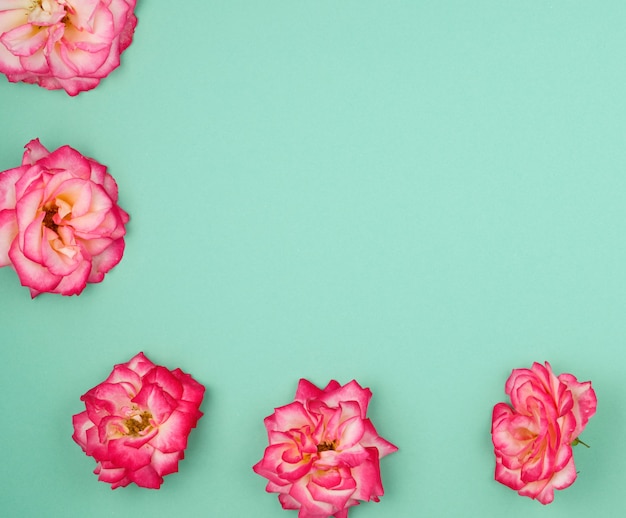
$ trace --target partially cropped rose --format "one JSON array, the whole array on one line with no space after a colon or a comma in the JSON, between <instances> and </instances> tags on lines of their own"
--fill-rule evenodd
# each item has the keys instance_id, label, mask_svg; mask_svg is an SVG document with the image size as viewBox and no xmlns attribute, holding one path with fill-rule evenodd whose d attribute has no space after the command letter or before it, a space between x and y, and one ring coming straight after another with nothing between
<instances>
[{"instance_id":1,"label":"partially cropped rose","mask_svg":"<svg viewBox=\"0 0 626 518\"><path fill-rule=\"evenodd\" d=\"M554 491L566 488L575 481L577 474L574 462L572 446L581 442L578 438L590 418L595 414L597 403L596 396L590 382L579 383L571 374L555 375L547 361L544 366L535 362L530 369L514 369L506 383L505 390L511 400L511 406L501 402L494 406L492 420L492 437L496 459L495 480L517 491L521 495L536 499L543 504L548 504L554 500Z\"/></svg>"},{"instance_id":2,"label":"partially cropped rose","mask_svg":"<svg viewBox=\"0 0 626 518\"><path fill-rule=\"evenodd\" d=\"M37 84L50 90L63 88L70 96L97 86L101 80L120 64L120 55L131 43L137 20L134 14L136 0L2 0L0 4L0 70L12 82L22 81Z\"/></svg>"},{"instance_id":3,"label":"partially cropped rose","mask_svg":"<svg viewBox=\"0 0 626 518\"><path fill-rule=\"evenodd\" d=\"M358 504L362 501L378 501L383 492L379 463L380 458L397 450L395 446L379 436L366 414L372 392L363 388L354 380L343 386L333 380L324 389L320 389L308 381L300 379L294 402L276 409L274 413L265 419L269 440L264 456L253 468L256 473L268 479L266 491L277 493L283 509L299 510L298 518L346 518L350 507Z\"/></svg>"},{"instance_id":4,"label":"partially cropped rose","mask_svg":"<svg viewBox=\"0 0 626 518\"><path fill-rule=\"evenodd\" d=\"M26 145L22 166L0 172L0 267L13 265L23 285L29 287L32 298L44 292L72 295L80 294L88 283L100 283L106 273L121 260L124 249L125 224L130 220L128 214L118 206L118 188L112 176L106 172L106 167L92 159L85 157L69 146L64 146L51 153L36 139Z\"/></svg>"},{"instance_id":5,"label":"partially cropped rose","mask_svg":"<svg viewBox=\"0 0 626 518\"><path fill-rule=\"evenodd\" d=\"M95 471L99 480L111 484L112 489L134 483L142 487L158 489L163 482L163 477L178 471L178 463L183 457L191 430L203 414L199 410L205 391L204 386L179 369L171 370L153 363L140 352L127 363L116 365L107 379L84 394L81 398L87 410L73 416L74 439L88 455L93 457L97 463Z\"/></svg>"}]
</instances>

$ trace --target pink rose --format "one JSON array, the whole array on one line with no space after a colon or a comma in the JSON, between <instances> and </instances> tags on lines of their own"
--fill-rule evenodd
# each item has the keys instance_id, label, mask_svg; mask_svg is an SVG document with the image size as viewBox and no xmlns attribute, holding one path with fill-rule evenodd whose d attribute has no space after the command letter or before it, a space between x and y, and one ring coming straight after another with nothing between
<instances>
[{"instance_id":1,"label":"pink rose","mask_svg":"<svg viewBox=\"0 0 626 518\"><path fill-rule=\"evenodd\" d=\"M97 463L95 471L100 481L112 484L112 489L135 482L138 486L159 489L164 476L178 471L178 461L183 459L189 433L203 414L199 410L205 390L204 386L179 369L171 371L164 367L156 365L140 352L127 363L116 365L107 379L87 392L80 399L85 402L86 410L73 416L74 438L88 456L93 456Z\"/></svg>"},{"instance_id":2,"label":"pink rose","mask_svg":"<svg viewBox=\"0 0 626 518\"><path fill-rule=\"evenodd\" d=\"M36 139L26 145L22 166L0 172L0 267L10 265L14 267L23 285L29 287L33 298L43 292L71 295L80 294L87 284L100 282L106 273L121 260L124 249L125 224L130 220L128 214L117 205L118 195L117 185L104 166L68 146L64 146L51 153Z\"/></svg>"},{"instance_id":3,"label":"pink rose","mask_svg":"<svg viewBox=\"0 0 626 518\"><path fill-rule=\"evenodd\" d=\"M557 377L552 371L550 364L546 361L545 366L534 363L531 369L514 369L506 382L505 391L511 398L512 408L504 403L497 403L493 409L492 426L492 437L496 459L495 479L524 496L539 500L543 505L553 501L555 489L563 489L571 485L577 476L573 455L572 446L578 443L577 439L590 418L596 411L597 399L590 382L579 383L572 374L562 374Z\"/></svg>"},{"instance_id":4,"label":"pink rose","mask_svg":"<svg viewBox=\"0 0 626 518\"><path fill-rule=\"evenodd\" d=\"M302 378L298 385L294 403L275 409L275 413L265 419L269 440L264 456L253 468L256 473L268 479L267 492L276 492L283 509L298 509L298 518L321 518L326 517L347 518L350 506L359 505L359 500L378 502L383 493L379 464L380 458L397 450L395 446L379 436L370 420L366 418L367 408L372 395L371 390L363 388L354 380L343 386L333 380L322 390Z\"/></svg>"},{"instance_id":5,"label":"pink rose","mask_svg":"<svg viewBox=\"0 0 626 518\"><path fill-rule=\"evenodd\" d=\"M136 0L5 0L0 3L0 70L12 82L22 81L37 84L50 90L63 88L68 94L73 96L84 90L89 90L97 86L101 80L120 64L120 54L130 45L137 20L134 14Z\"/></svg>"}]
</instances>

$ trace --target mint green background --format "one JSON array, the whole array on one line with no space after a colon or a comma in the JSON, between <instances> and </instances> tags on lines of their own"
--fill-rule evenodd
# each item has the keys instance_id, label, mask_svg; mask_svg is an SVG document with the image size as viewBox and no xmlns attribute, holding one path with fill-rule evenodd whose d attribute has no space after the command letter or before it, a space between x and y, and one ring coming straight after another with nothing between
<instances>
[{"instance_id":1,"label":"mint green background","mask_svg":"<svg viewBox=\"0 0 626 518\"><path fill-rule=\"evenodd\" d=\"M354 378L374 391L370 415L381 434L401 449L382 461L384 499L352 509L350 517L538 517L619 516L624 512L626 307L626 4L622 1L250 1L225 0L176 4L140 1L135 41L122 57L122 65L96 88L77 97L0 79L0 171L19 164L23 146L37 136L50 150L67 143L107 165L120 185L120 204L131 214L124 260L100 283L71 298L43 295L32 302L11 268L0 269L0 439L3 445L0 496L4 516L144 516L295 517L264 491L265 481L250 470L267 446L263 418L292 398L300 376L322 385L333 377L344 383ZM82 410L79 396L140 350L158 363L187 370L207 387L203 419L192 433L186 458L158 492L132 487L112 491L91 473L95 464L72 440L71 415ZM493 481L494 461L489 433L492 406L504 398L504 383L511 369L544 360L595 385L600 407L582 436L592 449L576 448L577 481L546 508Z\"/></svg>"}]
</instances>

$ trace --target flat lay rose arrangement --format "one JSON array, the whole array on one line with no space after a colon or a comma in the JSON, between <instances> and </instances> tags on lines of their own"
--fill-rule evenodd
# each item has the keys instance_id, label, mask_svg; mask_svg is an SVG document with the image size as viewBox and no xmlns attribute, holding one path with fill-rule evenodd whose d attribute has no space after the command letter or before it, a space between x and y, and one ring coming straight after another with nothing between
<instances>
[{"instance_id":1,"label":"flat lay rose arrangement","mask_svg":"<svg viewBox=\"0 0 626 518\"><path fill-rule=\"evenodd\" d=\"M264 421L269 443L261 459L251 469L268 480L265 491L276 494L283 509L297 511L300 518L332 517L347 518L350 508L364 502L378 502L384 493L380 467L381 458L399 449L381 436L366 414L373 393L353 380L343 386L333 379L322 389L305 379L300 379L293 402L277 407ZM200 409L206 388L189 374L157 365L140 352L125 363L116 365L106 379L81 396L86 409L73 416L74 440L96 463L95 474L114 489L133 483L141 487L159 489L166 475L177 472L187 446L189 435L203 415ZM492 434L495 457L495 480L545 505L553 502L555 489L564 489L574 483L577 475L572 447L584 443L579 437L596 410L597 400L590 381L580 382L571 374L554 375L549 362L513 370L504 387L512 404L498 403L493 407Z\"/></svg>"},{"instance_id":2,"label":"flat lay rose arrangement","mask_svg":"<svg viewBox=\"0 0 626 518\"><path fill-rule=\"evenodd\" d=\"M117 183L105 165L68 145L50 151L36 138L26 144L21 164L0 172L0 266L11 267L33 298L45 293L69 296L81 294L89 284L98 284L123 258L129 214L120 206ZM367 415L372 392L354 380L342 385L333 379L322 389L305 379L299 379L293 401L275 409L264 421L269 445L251 469L267 481L266 492L276 494L283 509L296 511L299 518L348 517L349 509L364 502L378 502L384 494L380 460L399 449L381 436ZM124 363L116 364L107 378L80 396L85 408L73 416L73 439L88 456L94 458L97 478L114 489L132 484L158 490L166 476L179 471L192 430L200 425L205 387L188 373L155 364L140 352ZM64 90L70 97L94 88L120 64L121 55L131 43L137 20L134 13L136 0L0 0L0 71L12 82L33 83L49 90ZM497 402L492 411L491 436L495 458L494 480L544 505L554 501L554 491L570 487L577 478L573 449L578 445L587 446L580 437L597 407L597 398L590 381L580 382L571 374L555 374L549 362L513 369L503 388L511 403Z\"/></svg>"}]
</instances>

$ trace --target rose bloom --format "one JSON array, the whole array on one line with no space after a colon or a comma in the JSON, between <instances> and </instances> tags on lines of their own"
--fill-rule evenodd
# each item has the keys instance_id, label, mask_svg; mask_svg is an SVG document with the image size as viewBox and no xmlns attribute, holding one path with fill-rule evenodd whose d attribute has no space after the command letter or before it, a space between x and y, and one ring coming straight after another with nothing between
<instances>
[{"instance_id":1,"label":"rose bloom","mask_svg":"<svg viewBox=\"0 0 626 518\"><path fill-rule=\"evenodd\" d=\"M43 292L71 295L80 294L87 284L100 282L106 273L121 260L124 249L125 224L130 220L128 214L117 205L118 189L113 177L106 172L106 167L92 159L85 157L69 146L64 146L51 153L36 139L26 145L22 166L0 172L0 267L10 265L14 267L23 285L29 287L33 298Z\"/></svg>"},{"instance_id":2,"label":"rose bloom","mask_svg":"<svg viewBox=\"0 0 626 518\"><path fill-rule=\"evenodd\" d=\"M136 0L2 0L0 4L0 70L12 82L22 81L37 84L50 90L63 88L70 96L97 86L101 80L120 64L120 55L131 43L137 20L134 14Z\"/></svg>"},{"instance_id":3,"label":"rose bloom","mask_svg":"<svg viewBox=\"0 0 626 518\"><path fill-rule=\"evenodd\" d=\"M110 483L113 489L133 482L139 486L158 489L162 483L164 476L178 471L178 461L183 459L189 434L203 414L199 409L205 390L204 386L179 369L171 371L164 367L155 365L143 353L139 353L127 363L116 365L107 379L84 394L80 399L85 402L86 410L73 416L74 438L88 456L93 456L97 463L95 471L100 481Z\"/></svg>"},{"instance_id":4,"label":"rose bloom","mask_svg":"<svg viewBox=\"0 0 626 518\"><path fill-rule=\"evenodd\" d=\"M383 493L379 464L380 458L397 450L395 446L379 436L371 422L366 416L368 404L372 395L371 390L363 388L354 380L343 386L333 380L324 389L320 389L308 381L300 379L294 402L279 408L264 420L270 442L262 459L252 468L256 473L268 479L266 491L278 493L279 501L284 509L299 510L298 518L322 518L327 517L346 518L350 507L359 504L360 500L378 502Z\"/></svg>"},{"instance_id":5,"label":"rose bloom","mask_svg":"<svg viewBox=\"0 0 626 518\"><path fill-rule=\"evenodd\" d=\"M572 450L589 419L596 411L597 399L590 382L579 383L571 374L555 375L547 361L544 366L535 362L530 369L514 369L505 386L505 391L510 397L512 407L504 403L497 403L493 409L492 426L492 437L496 459L495 479L523 495L547 504L553 501L555 489L563 489L571 485L577 477Z\"/></svg>"}]
</instances>

